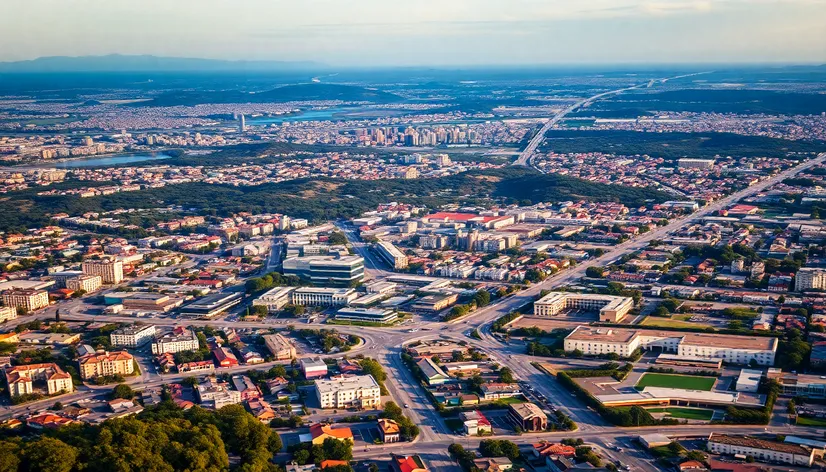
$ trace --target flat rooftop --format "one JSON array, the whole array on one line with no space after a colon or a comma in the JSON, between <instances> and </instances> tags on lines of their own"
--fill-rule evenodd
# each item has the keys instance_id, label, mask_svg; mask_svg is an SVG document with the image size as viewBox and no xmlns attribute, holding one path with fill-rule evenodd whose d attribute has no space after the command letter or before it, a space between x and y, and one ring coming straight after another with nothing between
<instances>
[{"instance_id":1,"label":"flat rooftop","mask_svg":"<svg viewBox=\"0 0 826 472\"><path fill-rule=\"evenodd\" d=\"M775 350L779 341L774 337L742 336L722 334L696 333L656 330L642 330L626 328L611 328L586 326L582 325L576 328L566 339L582 341L593 341L611 343L628 343L638 336L649 338L681 338L681 345L693 345L707 347L718 347L757 350Z\"/></svg>"},{"instance_id":2,"label":"flat rooftop","mask_svg":"<svg viewBox=\"0 0 826 472\"><path fill-rule=\"evenodd\" d=\"M334 378L329 380L325 379L315 381L316 388L321 394L338 392L344 390L361 390L366 389L379 388L378 384L372 375L360 375L362 376L340 377Z\"/></svg>"}]
</instances>

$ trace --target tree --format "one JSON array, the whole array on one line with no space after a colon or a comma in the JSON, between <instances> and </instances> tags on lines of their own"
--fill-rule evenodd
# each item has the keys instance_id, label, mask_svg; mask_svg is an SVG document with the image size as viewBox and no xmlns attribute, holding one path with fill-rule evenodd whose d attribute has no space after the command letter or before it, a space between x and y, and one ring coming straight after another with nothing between
<instances>
[{"instance_id":1,"label":"tree","mask_svg":"<svg viewBox=\"0 0 826 472\"><path fill-rule=\"evenodd\" d=\"M129 385L123 384L119 384L114 387L110 395L112 399L131 399L135 396L135 392L133 390Z\"/></svg>"},{"instance_id":2,"label":"tree","mask_svg":"<svg viewBox=\"0 0 826 472\"><path fill-rule=\"evenodd\" d=\"M20 447L16 442L8 441L0 441L0 472L17 472L19 469L21 460L20 457Z\"/></svg>"},{"instance_id":3,"label":"tree","mask_svg":"<svg viewBox=\"0 0 826 472\"><path fill-rule=\"evenodd\" d=\"M593 266L592 267L588 267L586 270L586 276L593 278L602 278L605 270L603 267Z\"/></svg>"},{"instance_id":4,"label":"tree","mask_svg":"<svg viewBox=\"0 0 826 472\"><path fill-rule=\"evenodd\" d=\"M42 437L27 444L24 450L24 461L29 471L50 472L70 472L75 466L79 453L77 449L67 444L60 440L48 437Z\"/></svg>"},{"instance_id":5,"label":"tree","mask_svg":"<svg viewBox=\"0 0 826 472\"><path fill-rule=\"evenodd\" d=\"M515 381L512 370L508 367L504 367L499 370L499 380L504 383L514 383Z\"/></svg>"},{"instance_id":6,"label":"tree","mask_svg":"<svg viewBox=\"0 0 826 472\"><path fill-rule=\"evenodd\" d=\"M293 461L297 462L300 465L304 465L310 462L310 451L305 449L301 449L293 453Z\"/></svg>"},{"instance_id":7,"label":"tree","mask_svg":"<svg viewBox=\"0 0 826 472\"><path fill-rule=\"evenodd\" d=\"M332 245L347 245L348 241L344 233L340 232L334 232L329 235L328 243Z\"/></svg>"},{"instance_id":8,"label":"tree","mask_svg":"<svg viewBox=\"0 0 826 472\"><path fill-rule=\"evenodd\" d=\"M477 307L482 307L486 306L490 303L491 299L490 293L485 290L480 290L474 295L474 300L476 303Z\"/></svg>"},{"instance_id":9,"label":"tree","mask_svg":"<svg viewBox=\"0 0 826 472\"><path fill-rule=\"evenodd\" d=\"M326 460L352 460L352 443L349 441L343 441L332 438L326 438L322 445L323 453ZM318 460L317 456L315 460Z\"/></svg>"}]
</instances>

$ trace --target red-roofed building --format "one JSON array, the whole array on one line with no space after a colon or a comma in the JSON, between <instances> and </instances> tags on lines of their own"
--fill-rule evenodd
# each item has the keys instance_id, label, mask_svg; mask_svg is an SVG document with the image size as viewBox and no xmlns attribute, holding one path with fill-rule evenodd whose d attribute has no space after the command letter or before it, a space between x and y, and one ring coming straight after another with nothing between
<instances>
[{"instance_id":1,"label":"red-roofed building","mask_svg":"<svg viewBox=\"0 0 826 472\"><path fill-rule=\"evenodd\" d=\"M558 456L567 457L575 457L577 448L559 443L553 443L545 441L542 441L538 443L532 444L533 452L536 457Z\"/></svg>"},{"instance_id":2,"label":"red-roofed building","mask_svg":"<svg viewBox=\"0 0 826 472\"><path fill-rule=\"evenodd\" d=\"M428 468L424 463L420 456L416 455L410 456L400 456L393 454L391 461L391 470L398 472L427 472Z\"/></svg>"},{"instance_id":3,"label":"red-roofed building","mask_svg":"<svg viewBox=\"0 0 826 472\"><path fill-rule=\"evenodd\" d=\"M220 367L225 367L225 368L237 366L239 365L239 361L229 348L223 347L218 347L212 351L213 356L215 357L216 361Z\"/></svg>"},{"instance_id":4,"label":"red-roofed building","mask_svg":"<svg viewBox=\"0 0 826 472\"><path fill-rule=\"evenodd\" d=\"M348 461L340 460L325 460L320 462L320 469L324 469L329 467L344 466L348 466L349 462Z\"/></svg>"}]
</instances>

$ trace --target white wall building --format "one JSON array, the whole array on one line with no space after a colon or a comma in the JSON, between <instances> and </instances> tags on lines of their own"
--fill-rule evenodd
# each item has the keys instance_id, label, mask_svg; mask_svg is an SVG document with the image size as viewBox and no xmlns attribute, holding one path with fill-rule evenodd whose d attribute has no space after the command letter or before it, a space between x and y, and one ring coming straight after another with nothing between
<instances>
[{"instance_id":1,"label":"white wall building","mask_svg":"<svg viewBox=\"0 0 826 472\"><path fill-rule=\"evenodd\" d=\"M364 376L340 377L325 380L316 380L315 387L316 396L321 408L372 408L380 406L380 387L372 375L362 375Z\"/></svg>"},{"instance_id":2,"label":"white wall building","mask_svg":"<svg viewBox=\"0 0 826 472\"><path fill-rule=\"evenodd\" d=\"M775 442L742 436L734 436L712 433L709 437L707 444L710 452L716 454L753 456L757 461L781 463L804 466L811 466L814 460L814 450L796 444Z\"/></svg>"},{"instance_id":3,"label":"white wall building","mask_svg":"<svg viewBox=\"0 0 826 472\"><path fill-rule=\"evenodd\" d=\"M344 288L305 287L301 287L291 292L291 297L292 303L296 305L313 306L345 306L358 297L354 289Z\"/></svg>"},{"instance_id":4,"label":"white wall building","mask_svg":"<svg viewBox=\"0 0 826 472\"><path fill-rule=\"evenodd\" d=\"M599 320L607 322L619 322L634 307L634 301L629 297L622 297L606 295L559 292L552 292L534 303L534 316L553 316L565 309L581 309L599 311Z\"/></svg>"},{"instance_id":5,"label":"white wall building","mask_svg":"<svg viewBox=\"0 0 826 472\"><path fill-rule=\"evenodd\" d=\"M121 328L114 331L110 334L110 341L113 346L131 348L140 347L153 340L156 333L156 329L154 325L133 325Z\"/></svg>"}]
</instances>

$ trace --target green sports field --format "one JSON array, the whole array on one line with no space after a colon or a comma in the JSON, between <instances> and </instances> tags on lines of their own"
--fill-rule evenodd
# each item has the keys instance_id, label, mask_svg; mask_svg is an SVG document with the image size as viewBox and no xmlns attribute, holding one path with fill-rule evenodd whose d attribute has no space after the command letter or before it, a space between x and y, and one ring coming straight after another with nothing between
<instances>
[{"instance_id":1,"label":"green sports field","mask_svg":"<svg viewBox=\"0 0 826 472\"><path fill-rule=\"evenodd\" d=\"M673 418L699 420L710 421L715 411L706 409L669 407L666 408L651 408L646 410L652 413L666 413Z\"/></svg>"},{"instance_id":2,"label":"green sports field","mask_svg":"<svg viewBox=\"0 0 826 472\"><path fill-rule=\"evenodd\" d=\"M646 373L640 379L636 386L639 391L648 386L655 387L696 390L711 391L717 378L712 377L684 375L674 374Z\"/></svg>"}]
</instances>

